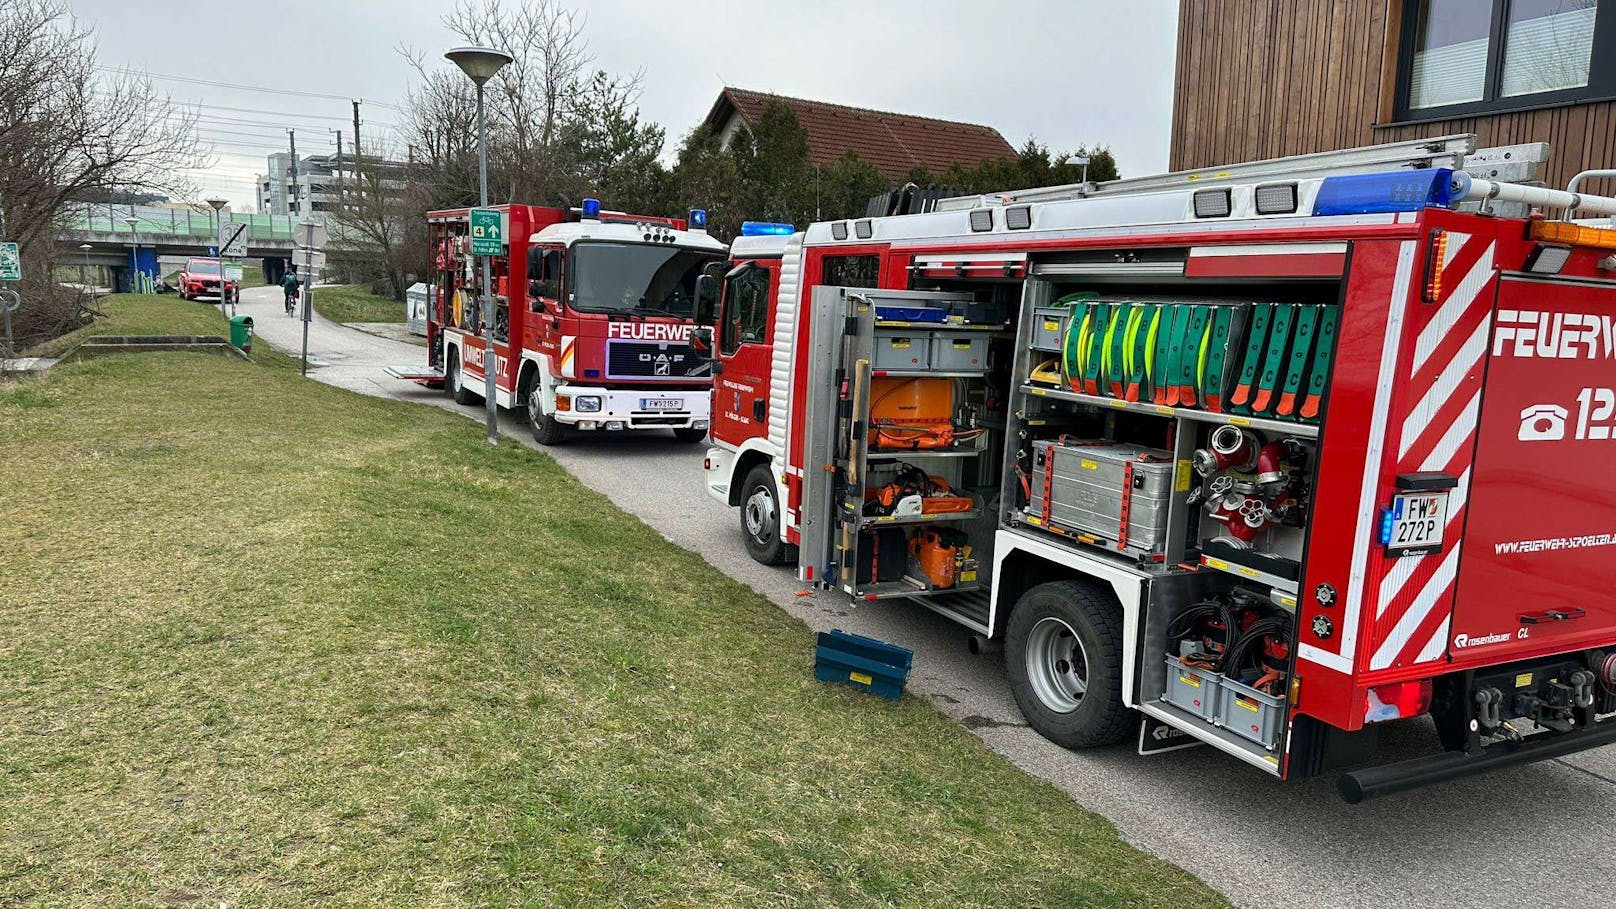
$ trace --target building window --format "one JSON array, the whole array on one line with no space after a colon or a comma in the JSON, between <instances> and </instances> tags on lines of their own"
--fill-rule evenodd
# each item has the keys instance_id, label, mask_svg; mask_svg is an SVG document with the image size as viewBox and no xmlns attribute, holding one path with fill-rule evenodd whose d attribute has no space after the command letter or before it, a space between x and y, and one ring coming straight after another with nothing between
<instances>
[{"instance_id":1,"label":"building window","mask_svg":"<svg viewBox=\"0 0 1616 909\"><path fill-rule=\"evenodd\" d=\"M1414 0L1405 4L1401 35L1396 120L1432 120L1525 109L1616 96L1616 2L1608 0L1602 13L1598 0Z\"/></svg>"}]
</instances>

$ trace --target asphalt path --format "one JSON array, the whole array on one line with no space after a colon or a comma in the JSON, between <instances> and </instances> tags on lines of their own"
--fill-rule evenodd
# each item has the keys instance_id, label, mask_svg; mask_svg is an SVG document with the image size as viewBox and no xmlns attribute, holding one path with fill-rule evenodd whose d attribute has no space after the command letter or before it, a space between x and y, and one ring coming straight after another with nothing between
<instances>
[{"instance_id":1,"label":"asphalt path","mask_svg":"<svg viewBox=\"0 0 1616 909\"><path fill-rule=\"evenodd\" d=\"M737 513L707 496L700 467L705 445L679 444L666 432L602 434L544 450L586 485L817 630L839 628L897 643L916 652L909 691L927 699L1028 773L1053 783L1081 805L1109 818L1127 841L1192 872L1242 906L1263 909L1278 907L1564 907L1606 902L1615 888L1616 748L1607 748L1350 807L1339 799L1330 778L1283 784L1204 746L1142 758L1131 745L1080 752L1062 750L1028 729L1013 701L998 657L967 654L968 631L920 607L901 603L855 604L829 591L804 595L789 569L758 566L745 554ZM387 365L425 363L424 349L316 318L310 324L311 377L356 392L443 407L481 421L482 409L456 407L443 394L385 375ZM245 290L241 311L255 316L258 339L295 355L301 343L301 323L283 314L278 288ZM1386 757L1413 756L1436 746L1429 722L1413 721L1384 728L1381 743ZM502 413L501 428L508 437L536 448L524 424Z\"/></svg>"}]
</instances>

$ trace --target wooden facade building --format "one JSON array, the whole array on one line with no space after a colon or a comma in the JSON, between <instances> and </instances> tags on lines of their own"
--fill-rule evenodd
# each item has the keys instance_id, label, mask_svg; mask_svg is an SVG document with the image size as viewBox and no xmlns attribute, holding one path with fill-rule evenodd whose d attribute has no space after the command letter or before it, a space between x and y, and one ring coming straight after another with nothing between
<instances>
[{"instance_id":1,"label":"wooden facade building","mask_svg":"<svg viewBox=\"0 0 1616 909\"><path fill-rule=\"evenodd\" d=\"M1543 141L1552 146L1543 181L1558 188L1581 169L1616 167L1616 0L1181 0L1170 160L1173 171L1456 133L1477 133L1481 147ZM1588 186L1594 192L1616 192L1616 180Z\"/></svg>"}]
</instances>

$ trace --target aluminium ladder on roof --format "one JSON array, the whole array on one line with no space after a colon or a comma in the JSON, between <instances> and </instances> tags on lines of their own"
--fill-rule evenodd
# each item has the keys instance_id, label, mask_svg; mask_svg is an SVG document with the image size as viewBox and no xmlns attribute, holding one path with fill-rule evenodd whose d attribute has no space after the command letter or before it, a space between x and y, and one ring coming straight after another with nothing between
<instances>
[{"instance_id":1,"label":"aluminium ladder on roof","mask_svg":"<svg viewBox=\"0 0 1616 909\"><path fill-rule=\"evenodd\" d=\"M1400 168L1413 169L1436 168L1463 169L1465 158L1476 151L1476 135L1461 134L1414 140L1343 150L1307 154L1231 165L1115 180L1097 184L1082 183L967 196L937 201L936 211L955 211L1017 203L1050 202L1089 197L1107 197L1193 186L1214 186L1279 177L1291 179L1380 171Z\"/></svg>"}]
</instances>

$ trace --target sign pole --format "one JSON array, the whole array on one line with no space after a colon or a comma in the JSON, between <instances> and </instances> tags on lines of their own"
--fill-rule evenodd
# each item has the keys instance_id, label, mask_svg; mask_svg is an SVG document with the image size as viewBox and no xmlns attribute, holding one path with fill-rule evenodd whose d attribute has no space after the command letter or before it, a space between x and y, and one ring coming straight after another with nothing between
<instances>
[{"instance_id":1,"label":"sign pole","mask_svg":"<svg viewBox=\"0 0 1616 909\"><path fill-rule=\"evenodd\" d=\"M497 388L498 359L494 339L494 299L489 255L484 254L481 267L483 304L480 308L484 326L485 349L484 362L487 431L489 444L498 445ZM486 123L484 109L484 84L477 82L477 115L479 134L480 206L486 210L488 204L487 150Z\"/></svg>"}]
</instances>

